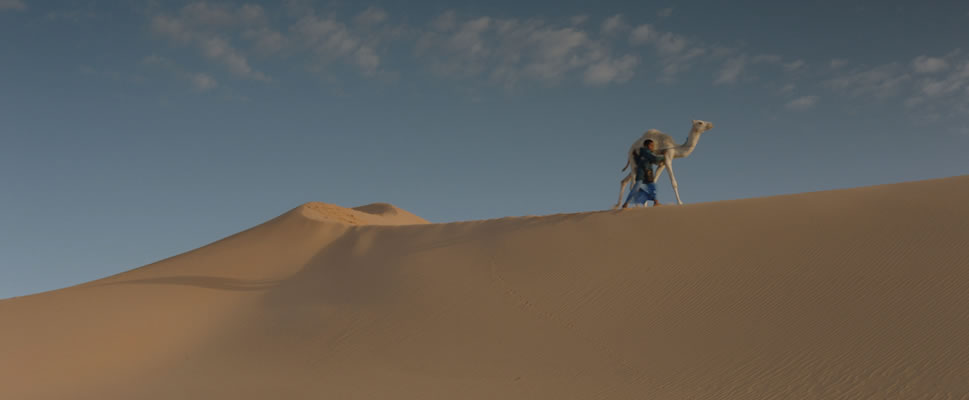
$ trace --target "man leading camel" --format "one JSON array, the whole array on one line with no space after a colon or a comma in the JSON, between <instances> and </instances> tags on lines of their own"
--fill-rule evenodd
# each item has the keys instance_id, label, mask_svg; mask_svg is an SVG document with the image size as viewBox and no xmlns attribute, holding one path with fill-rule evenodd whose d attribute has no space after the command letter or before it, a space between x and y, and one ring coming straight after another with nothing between
<instances>
[{"instance_id":1,"label":"man leading camel","mask_svg":"<svg viewBox=\"0 0 969 400\"><path fill-rule=\"evenodd\" d=\"M644 146L635 152L634 157L636 172L635 184L631 188L626 200L623 204L621 208L627 208L630 201L635 199L634 204L644 204L651 199L656 207L662 205L656 198L656 190L654 180L653 165L665 160L663 155L658 156L653 153L656 144L651 140L648 139L644 141Z\"/></svg>"},{"instance_id":2,"label":"man leading camel","mask_svg":"<svg viewBox=\"0 0 969 400\"><path fill-rule=\"evenodd\" d=\"M653 140L656 144L655 154L663 155L665 159L658 167L655 174L657 179L661 176L664 170L669 171L671 184L678 204L682 204L679 194L677 181L673 173L672 160L679 158L685 158L692 154L699 140L701 134L713 128L713 124L709 122L700 120L693 120L691 130L686 141L681 145L677 144L670 135L655 129L649 129L628 148L626 165L623 169L624 172L630 165L635 165L633 158L633 153L642 146L646 139ZM619 196L613 208L619 208L623 201L622 195L625 191L627 185L634 182L634 170L621 179Z\"/></svg>"}]
</instances>

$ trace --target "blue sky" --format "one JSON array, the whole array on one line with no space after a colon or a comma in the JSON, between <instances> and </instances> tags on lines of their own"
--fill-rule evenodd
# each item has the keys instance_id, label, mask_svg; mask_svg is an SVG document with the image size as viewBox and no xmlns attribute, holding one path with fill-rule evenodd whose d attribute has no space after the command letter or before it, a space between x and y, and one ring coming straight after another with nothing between
<instances>
[{"instance_id":1,"label":"blue sky","mask_svg":"<svg viewBox=\"0 0 969 400\"><path fill-rule=\"evenodd\" d=\"M59 288L120 272L186 251L255 225L309 200L351 206L388 201L435 222L606 209L615 202L626 149L645 129L656 128L685 140L692 118L712 121L717 127L703 136L693 155L674 164L684 202L692 203L888 183L967 174L969 135L969 3L900 1L804 2L563 1L263 2L141 2L0 0L0 298ZM659 184L661 200L673 200L666 178Z\"/></svg>"}]
</instances>

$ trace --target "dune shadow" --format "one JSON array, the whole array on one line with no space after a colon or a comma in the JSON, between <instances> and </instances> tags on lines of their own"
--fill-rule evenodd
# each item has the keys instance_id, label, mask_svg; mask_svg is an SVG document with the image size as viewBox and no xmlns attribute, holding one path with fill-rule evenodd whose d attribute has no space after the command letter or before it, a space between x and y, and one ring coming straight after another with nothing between
<instances>
[{"instance_id":1,"label":"dune shadow","mask_svg":"<svg viewBox=\"0 0 969 400\"><path fill-rule=\"evenodd\" d=\"M267 290L280 284L281 280L249 280L226 278L203 276L174 276L172 277L167 277L143 279L138 279L104 283L101 285L144 284L149 285L153 284L160 285L177 285L190 286L209 289L237 291L252 291Z\"/></svg>"}]
</instances>

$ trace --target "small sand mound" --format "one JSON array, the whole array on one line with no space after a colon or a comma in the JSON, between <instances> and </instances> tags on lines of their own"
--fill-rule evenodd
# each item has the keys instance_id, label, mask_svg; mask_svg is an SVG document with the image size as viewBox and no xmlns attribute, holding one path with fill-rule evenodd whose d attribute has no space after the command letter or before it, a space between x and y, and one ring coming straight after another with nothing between
<instances>
[{"instance_id":1,"label":"small sand mound","mask_svg":"<svg viewBox=\"0 0 969 400\"><path fill-rule=\"evenodd\" d=\"M403 225L414 224L428 224L428 221L414 214L388 203L373 203L365 205L353 208L353 209L361 212L386 218L392 220L397 224Z\"/></svg>"},{"instance_id":2,"label":"small sand mound","mask_svg":"<svg viewBox=\"0 0 969 400\"><path fill-rule=\"evenodd\" d=\"M351 225L394 225L427 224L427 221L411 213L387 203L375 203L353 208L348 208L320 202L310 202L297 207L298 212L304 216L315 220L336 222Z\"/></svg>"},{"instance_id":3,"label":"small sand mound","mask_svg":"<svg viewBox=\"0 0 969 400\"><path fill-rule=\"evenodd\" d=\"M350 209L330 204L319 202L310 202L304 204L297 208L304 216L314 219L332 221L352 225L361 225L366 223L360 217L360 213Z\"/></svg>"},{"instance_id":4,"label":"small sand mound","mask_svg":"<svg viewBox=\"0 0 969 400\"><path fill-rule=\"evenodd\" d=\"M387 203L373 203L362 206L352 208L358 211L376 215L385 216L395 215L399 214L399 209L391 204Z\"/></svg>"}]
</instances>

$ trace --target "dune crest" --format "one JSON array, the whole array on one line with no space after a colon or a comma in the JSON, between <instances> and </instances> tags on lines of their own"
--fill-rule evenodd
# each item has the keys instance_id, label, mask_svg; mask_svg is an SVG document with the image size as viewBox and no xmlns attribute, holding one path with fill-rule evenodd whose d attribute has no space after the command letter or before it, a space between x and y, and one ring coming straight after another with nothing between
<instances>
[{"instance_id":1,"label":"dune crest","mask_svg":"<svg viewBox=\"0 0 969 400\"><path fill-rule=\"evenodd\" d=\"M347 208L331 204L319 202L309 202L299 206L296 210L305 217L321 221L329 221L352 225L399 225L426 224L430 222L388 203L374 203L353 208Z\"/></svg>"},{"instance_id":2,"label":"dune crest","mask_svg":"<svg viewBox=\"0 0 969 400\"><path fill-rule=\"evenodd\" d=\"M195 250L121 274L69 288L0 301L0 399L481 399L967 399L969 390L969 175L937 180L681 206L434 224L390 205L378 203L350 209L323 203L307 203L257 226Z\"/></svg>"}]
</instances>

